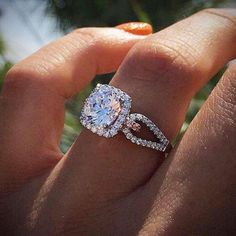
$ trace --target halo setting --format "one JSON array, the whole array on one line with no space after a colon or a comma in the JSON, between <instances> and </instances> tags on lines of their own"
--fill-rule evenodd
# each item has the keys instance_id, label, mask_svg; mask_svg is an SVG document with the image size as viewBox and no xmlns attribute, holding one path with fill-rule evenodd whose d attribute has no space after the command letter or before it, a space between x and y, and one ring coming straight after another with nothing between
<instances>
[{"instance_id":1,"label":"halo setting","mask_svg":"<svg viewBox=\"0 0 236 236\"><path fill-rule=\"evenodd\" d=\"M83 107L80 119L82 124L93 132L101 136L108 137L112 137L117 134L117 133L126 119L129 113L131 106L131 98L125 93L119 89L111 86L98 84L96 88L92 92L90 96L86 99L84 107Z\"/></svg>"},{"instance_id":2,"label":"halo setting","mask_svg":"<svg viewBox=\"0 0 236 236\"><path fill-rule=\"evenodd\" d=\"M135 144L150 148L167 153L171 145L169 141L155 124L149 119L145 116L138 113L134 113L130 114L131 104L132 101L129 95L119 89L109 85L104 85L98 84L86 100L83 108L81 113L80 120L83 126L95 133L101 136L108 138L115 136L120 130L125 134L126 138ZM145 125L153 133L157 140L156 142L143 139L138 137L133 134L134 130L136 132L140 130L142 126L137 122L140 122Z\"/></svg>"}]
</instances>

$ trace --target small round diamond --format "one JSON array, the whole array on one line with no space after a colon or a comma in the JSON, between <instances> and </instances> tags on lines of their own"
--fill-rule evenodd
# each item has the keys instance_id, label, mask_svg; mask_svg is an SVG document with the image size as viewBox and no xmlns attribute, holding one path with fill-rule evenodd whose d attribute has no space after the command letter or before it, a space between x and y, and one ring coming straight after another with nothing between
<instances>
[{"instance_id":1,"label":"small round diamond","mask_svg":"<svg viewBox=\"0 0 236 236\"><path fill-rule=\"evenodd\" d=\"M136 141L136 137L133 136L131 139L131 142L135 143Z\"/></svg>"},{"instance_id":2,"label":"small round diamond","mask_svg":"<svg viewBox=\"0 0 236 236\"><path fill-rule=\"evenodd\" d=\"M92 127L91 130L93 133L96 133L97 130L96 127Z\"/></svg>"},{"instance_id":3,"label":"small round diamond","mask_svg":"<svg viewBox=\"0 0 236 236\"><path fill-rule=\"evenodd\" d=\"M101 136L103 135L103 130L102 129L98 129L97 132L98 135Z\"/></svg>"}]
</instances>

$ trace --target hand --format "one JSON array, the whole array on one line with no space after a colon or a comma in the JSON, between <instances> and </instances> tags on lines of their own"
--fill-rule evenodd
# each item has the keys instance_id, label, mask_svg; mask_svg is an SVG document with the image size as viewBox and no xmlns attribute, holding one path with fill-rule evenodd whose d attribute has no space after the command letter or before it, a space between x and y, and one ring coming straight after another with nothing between
<instances>
[{"instance_id":1,"label":"hand","mask_svg":"<svg viewBox=\"0 0 236 236\"><path fill-rule=\"evenodd\" d=\"M188 105L194 94L221 68L236 56L236 9L207 9L173 25L138 42L140 36L136 36L119 29L102 29L96 28L80 29L47 46L13 67L8 74L0 100L0 171L1 201L0 206L1 228L5 235L138 235L217 235L234 235L236 231L236 144L236 65L230 65L220 81L188 129L182 139L164 162L162 153L132 144L121 135L108 139L100 137L85 129L65 155L61 154L58 146L63 125L65 100L77 93L98 73L105 73L119 69L110 83L132 96L132 110L149 116L170 140L174 139L183 123ZM119 65L128 51L128 53L120 67Z\"/></svg>"}]
</instances>

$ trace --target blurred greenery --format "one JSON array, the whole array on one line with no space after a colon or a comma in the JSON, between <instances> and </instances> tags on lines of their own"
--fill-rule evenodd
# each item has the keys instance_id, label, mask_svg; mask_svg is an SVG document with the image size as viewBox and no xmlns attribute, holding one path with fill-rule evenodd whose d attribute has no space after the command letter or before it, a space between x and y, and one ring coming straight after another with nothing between
<instances>
[{"instance_id":1,"label":"blurred greenery","mask_svg":"<svg viewBox=\"0 0 236 236\"><path fill-rule=\"evenodd\" d=\"M154 31L160 30L183 18L188 16L204 8L224 6L235 0L157 0L127 0L85 0L43 0L47 5L45 14L49 14L57 19L57 25L62 31L66 33L77 27L92 26L113 26L124 22L135 21L142 21L150 23L153 25ZM110 73L109 75L97 76L95 80L81 93L69 101L66 106L65 126L62 138L61 147L63 151L66 151L73 141L81 128L78 119L79 114L83 101L97 82L108 83L112 76ZM209 94L212 90L223 72L223 70L215 76L193 99L190 105L188 113L184 124L181 133L182 134L196 114L201 106L207 98ZM0 90L2 85L4 76L6 72L12 64L4 58L4 44L2 38L0 38L0 55L2 63L0 70Z\"/></svg>"},{"instance_id":2,"label":"blurred greenery","mask_svg":"<svg viewBox=\"0 0 236 236\"><path fill-rule=\"evenodd\" d=\"M12 64L12 63L5 58L5 46L4 41L1 35L0 36L0 92L1 90L5 76L8 70L11 68Z\"/></svg>"}]
</instances>

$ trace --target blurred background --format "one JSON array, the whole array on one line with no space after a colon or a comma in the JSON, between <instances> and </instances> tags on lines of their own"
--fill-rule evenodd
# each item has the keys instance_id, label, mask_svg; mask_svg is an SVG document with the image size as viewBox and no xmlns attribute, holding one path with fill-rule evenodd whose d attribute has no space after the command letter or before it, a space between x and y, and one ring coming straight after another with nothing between
<instances>
[{"instance_id":1,"label":"blurred background","mask_svg":"<svg viewBox=\"0 0 236 236\"><path fill-rule=\"evenodd\" d=\"M125 22L134 21L142 21L152 24L155 32L160 30L183 18L184 18L204 8L213 7L236 7L236 0L133 0L36 0L0 0L0 92L2 87L4 79L6 73L11 67L15 63L29 55L44 45L78 27L97 26L114 26ZM98 76L84 91L68 101L66 105L66 112L64 129L61 142L61 149L65 152L72 143L80 131L81 127L78 119L83 101L97 82L108 83L113 74L108 75ZM186 119L179 136L182 135L197 112L217 82L224 69L223 69L192 99Z\"/></svg>"}]
</instances>

